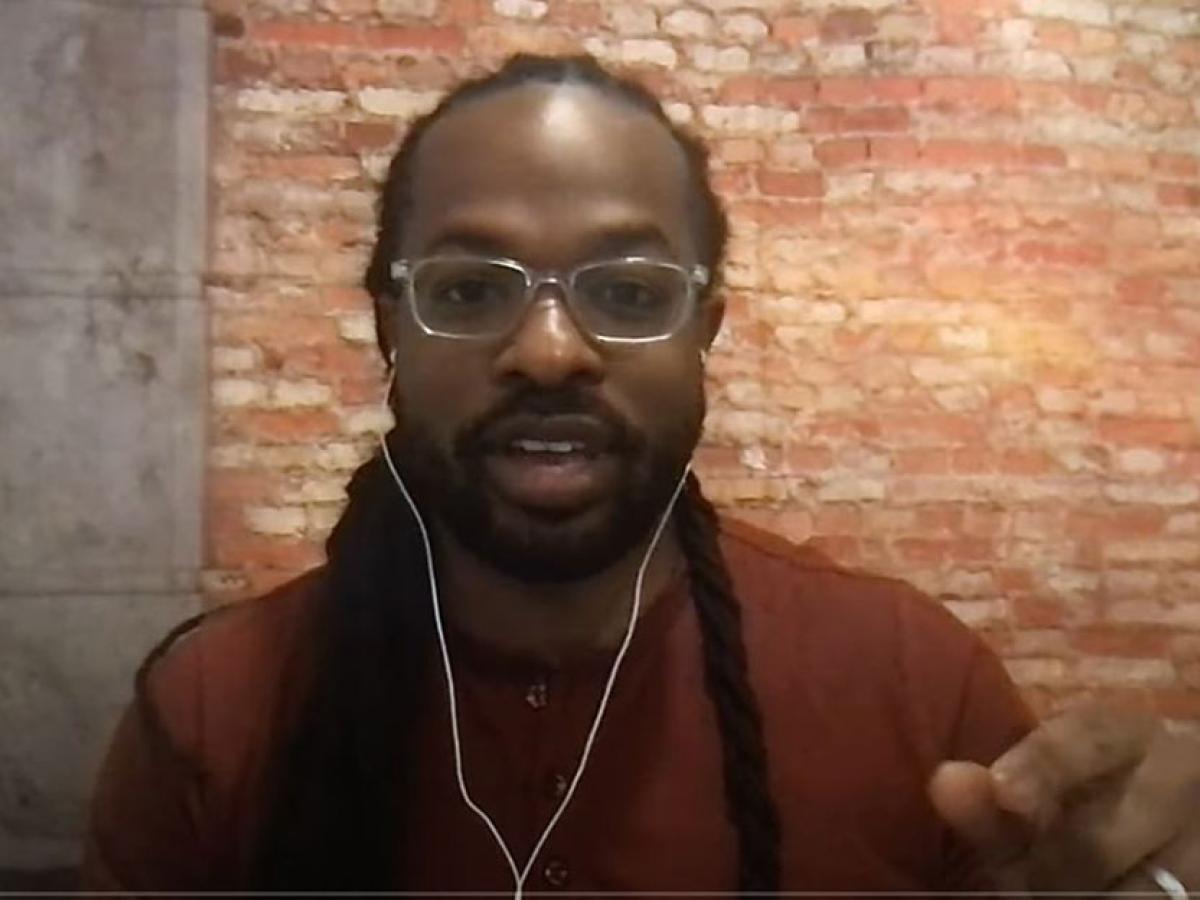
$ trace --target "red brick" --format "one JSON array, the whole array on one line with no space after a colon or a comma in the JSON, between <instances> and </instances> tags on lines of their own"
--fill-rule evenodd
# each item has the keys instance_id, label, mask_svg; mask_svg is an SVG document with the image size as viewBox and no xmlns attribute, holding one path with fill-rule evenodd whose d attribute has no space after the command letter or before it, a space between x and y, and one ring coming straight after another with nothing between
<instances>
[{"instance_id":1,"label":"red brick","mask_svg":"<svg viewBox=\"0 0 1200 900\"><path fill-rule=\"evenodd\" d=\"M927 79L924 86L924 95L927 100L936 105L969 107L973 110L1005 110L1015 108L1016 94L1013 81L1001 78L940 76Z\"/></svg>"},{"instance_id":2,"label":"red brick","mask_svg":"<svg viewBox=\"0 0 1200 900\"><path fill-rule=\"evenodd\" d=\"M962 474L979 474L993 472L996 468L996 458L992 451L985 447L973 446L955 448L950 454L950 471Z\"/></svg>"},{"instance_id":3,"label":"red brick","mask_svg":"<svg viewBox=\"0 0 1200 900\"><path fill-rule=\"evenodd\" d=\"M860 511L853 504L838 503L823 505L816 510L813 516L813 528L815 532L824 535L859 535L862 531L862 520Z\"/></svg>"},{"instance_id":4,"label":"red brick","mask_svg":"<svg viewBox=\"0 0 1200 900\"><path fill-rule=\"evenodd\" d=\"M948 558L959 563L990 563L996 557L996 548L991 540L980 538L961 537L947 542L946 553Z\"/></svg>"},{"instance_id":5,"label":"red brick","mask_svg":"<svg viewBox=\"0 0 1200 900\"><path fill-rule=\"evenodd\" d=\"M239 16L231 13L215 12L212 16L212 26L213 34L220 38L239 38L245 36L246 28L244 20Z\"/></svg>"},{"instance_id":6,"label":"red brick","mask_svg":"<svg viewBox=\"0 0 1200 900\"><path fill-rule=\"evenodd\" d=\"M322 547L315 541L292 538L272 538L248 533L235 535L226 540L214 540L209 553L209 562L213 565L226 568L241 568L263 570L276 570L293 575L313 567L323 560Z\"/></svg>"},{"instance_id":7,"label":"red brick","mask_svg":"<svg viewBox=\"0 0 1200 900\"><path fill-rule=\"evenodd\" d=\"M336 324L331 318L321 315L304 315L288 314L282 309L274 314L255 312L220 315L213 323L213 340L222 344L259 343L263 345L289 349L307 345L339 341ZM280 326L286 314L286 328Z\"/></svg>"},{"instance_id":8,"label":"red brick","mask_svg":"<svg viewBox=\"0 0 1200 900\"><path fill-rule=\"evenodd\" d=\"M272 54L274 61L273 81L281 86L305 89L340 89L344 84L346 66L339 66L328 48L301 45L275 48Z\"/></svg>"},{"instance_id":9,"label":"red brick","mask_svg":"<svg viewBox=\"0 0 1200 900\"><path fill-rule=\"evenodd\" d=\"M910 118L908 110L902 107L874 107L862 109L849 109L844 111L840 124L840 130L852 133L885 133L906 131L910 126Z\"/></svg>"},{"instance_id":10,"label":"red brick","mask_svg":"<svg viewBox=\"0 0 1200 900\"><path fill-rule=\"evenodd\" d=\"M607 17L602 4L573 2L553 2L548 4L548 10L544 22L563 26L573 29L582 29L593 30L604 27L607 22Z\"/></svg>"},{"instance_id":11,"label":"red brick","mask_svg":"<svg viewBox=\"0 0 1200 900\"><path fill-rule=\"evenodd\" d=\"M371 122L346 122L343 127L343 133L348 149L355 151L372 151L390 147L398 142L398 131L395 123Z\"/></svg>"},{"instance_id":12,"label":"red brick","mask_svg":"<svg viewBox=\"0 0 1200 900\"><path fill-rule=\"evenodd\" d=\"M739 201L731 207L734 212L756 222L764 228L784 228L791 229L812 226L820 222L821 216L821 206L817 203L793 202L781 202L764 199L755 201L747 200Z\"/></svg>"},{"instance_id":13,"label":"red brick","mask_svg":"<svg viewBox=\"0 0 1200 900\"><path fill-rule=\"evenodd\" d=\"M1045 450L1006 450L999 455L998 470L1005 474L1029 476L1040 476L1054 474L1059 467L1051 456Z\"/></svg>"},{"instance_id":14,"label":"red brick","mask_svg":"<svg viewBox=\"0 0 1200 900\"><path fill-rule=\"evenodd\" d=\"M771 22L771 37L790 47L795 48L818 36L820 27L816 18L811 16L793 16L774 17Z\"/></svg>"},{"instance_id":15,"label":"red brick","mask_svg":"<svg viewBox=\"0 0 1200 900\"><path fill-rule=\"evenodd\" d=\"M1173 177L1188 179L1193 179L1200 175L1200 161L1197 157L1180 154L1156 154L1151 158L1154 170Z\"/></svg>"},{"instance_id":16,"label":"red brick","mask_svg":"<svg viewBox=\"0 0 1200 900\"><path fill-rule=\"evenodd\" d=\"M949 471L949 460L947 452L940 448L900 448L893 453L893 465L896 472L906 475L927 474L937 474Z\"/></svg>"},{"instance_id":17,"label":"red brick","mask_svg":"<svg viewBox=\"0 0 1200 900\"><path fill-rule=\"evenodd\" d=\"M1061 628L1071 622L1070 614L1064 603L1056 598L1029 596L1016 596L1009 599L1012 624L1022 629L1038 629Z\"/></svg>"},{"instance_id":18,"label":"red brick","mask_svg":"<svg viewBox=\"0 0 1200 900\"><path fill-rule=\"evenodd\" d=\"M825 188L823 174L818 171L797 172L763 171L758 174L758 186L762 194L810 199L823 196Z\"/></svg>"},{"instance_id":19,"label":"red brick","mask_svg":"<svg viewBox=\"0 0 1200 900\"><path fill-rule=\"evenodd\" d=\"M784 451L783 462L788 471L802 473L822 471L829 469L833 464L834 460L832 452L828 447L806 445L808 446L790 446Z\"/></svg>"},{"instance_id":20,"label":"red brick","mask_svg":"<svg viewBox=\"0 0 1200 900\"><path fill-rule=\"evenodd\" d=\"M749 167L740 166L716 170L711 173L711 181L714 188L720 195L744 195L750 192L755 182L753 171Z\"/></svg>"},{"instance_id":21,"label":"red brick","mask_svg":"<svg viewBox=\"0 0 1200 900\"><path fill-rule=\"evenodd\" d=\"M216 75L219 82L224 84L241 85L267 80L276 67L268 55L257 48L247 48L239 46L219 46L216 52L215 61Z\"/></svg>"},{"instance_id":22,"label":"red brick","mask_svg":"<svg viewBox=\"0 0 1200 900\"><path fill-rule=\"evenodd\" d=\"M1064 54L1075 54L1080 46L1080 35L1078 29L1073 26L1058 22L1040 22L1037 27L1035 36L1036 46L1041 49Z\"/></svg>"},{"instance_id":23,"label":"red brick","mask_svg":"<svg viewBox=\"0 0 1200 900\"><path fill-rule=\"evenodd\" d=\"M315 439L331 437L339 433L339 421L331 411L322 409L280 410L239 409L223 411L217 424L218 435L235 435L240 438L258 441L266 444L304 442Z\"/></svg>"},{"instance_id":24,"label":"red brick","mask_svg":"<svg viewBox=\"0 0 1200 900\"><path fill-rule=\"evenodd\" d=\"M421 50L446 53L456 52L462 49L464 42L463 32L457 28L426 26L402 27L367 27L343 23L305 21L301 20L278 20L254 23L249 30L249 39L271 43L332 47L362 47L372 49Z\"/></svg>"},{"instance_id":25,"label":"red brick","mask_svg":"<svg viewBox=\"0 0 1200 900\"><path fill-rule=\"evenodd\" d=\"M811 79L799 78L769 77L757 75L740 75L728 79L719 87L718 96L720 102L731 104L758 104L788 107L798 107L812 102L817 96L817 83Z\"/></svg>"},{"instance_id":26,"label":"red brick","mask_svg":"<svg viewBox=\"0 0 1200 900\"><path fill-rule=\"evenodd\" d=\"M1071 646L1079 653L1090 655L1158 659L1167 656L1170 642L1170 633L1161 630L1125 628L1114 629L1083 628L1070 635Z\"/></svg>"},{"instance_id":27,"label":"red brick","mask_svg":"<svg viewBox=\"0 0 1200 900\"><path fill-rule=\"evenodd\" d=\"M814 147L814 157L824 166L833 168L847 166L852 166L864 162L868 159L868 145L866 139L856 138L849 138L823 141Z\"/></svg>"},{"instance_id":28,"label":"red brick","mask_svg":"<svg viewBox=\"0 0 1200 900\"><path fill-rule=\"evenodd\" d=\"M900 560L909 564L928 566L938 566L947 559L947 547L945 542L936 540L912 538L904 538L895 541L894 545L899 555Z\"/></svg>"},{"instance_id":29,"label":"red brick","mask_svg":"<svg viewBox=\"0 0 1200 900\"><path fill-rule=\"evenodd\" d=\"M909 137L889 137L870 137L868 155L870 159L884 163L893 163L903 165L910 165L916 163L920 156L921 147L917 139Z\"/></svg>"},{"instance_id":30,"label":"red brick","mask_svg":"<svg viewBox=\"0 0 1200 900\"><path fill-rule=\"evenodd\" d=\"M997 588L1004 593L1026 592L1033 589L1035 582L1032 574L1028 569L999 566L993 571Z\"/></svg>"},{"instance_id":31,"label":"red brick","mask_svg":"<svg viewBox=\"0 0 1200 900\"><path fill-rule=\"evenodd\" d=\"M741 459L741 450L736 447L707 444L702 444L697 450L694 457L697 468L710 475L720 476L738 475L743 473L744 466Z\"/></svg>"},{"instance_id":32,"label":"red brick","mask_svg":"<svg viewBox=\"0 0 1200 900\"><path fill-rule=\"evenodd\" d=\"M1200 186L1184 184L1159 184L1158 189L1158 201L1165 206L1195 208L1200 208Z\"/></svg>"},{"instance_id":33,"label":"red brick","mask_svg":"<svg viewBox=\"0 0 1200 900\"><path fill-rule=\"evenodd\" d=\"M917 527L925 533L943 535L958 535L963 532L964 522L964 512L961 507L947 504L935 504L925 503L916 508L916 519Z\"/></svg>"},{"instance_id":34,"label":"red brick","mask_svg":"<svg viewBox=\"0 0 1200 900\"><path fill-rule=\"evenodd\" d=\"M1060 168L1067 166L1066 153L1059 147L1043 145L1033 145L1027 144L1020 146L1017 150L1017 155L1021 164L1025 166Z\"/></svg>"},{"instance_id":35,"label":"red brick","mask_svg":"<svg viewBox=\"0 0 1200 900\"><path fill-rule=\"evenodd\" d=\"M918 99L923 94L924 80L916 77L891 76L875 78L871 84L871 91L876 100L885 103L907 103Z\"/></svg>"},{"instance_id":36,"label":"red brick","mask_svg":"<svg viewBox=\"0 0 1200 900\"><path fill-rule=\"evenodd\" d=\"M465 40L463 32L457 28L428 26L400 28L383 27L365 29L363 43L367 48L380 49L419 50L440 53L458 53L464 48Z\"/></svg>"},{"instance_id":37,"label":"red brick","mask_svg":"<svg viewBox=\"0 0 1200 900\"><path fill-rule=\"evenodd\" d=\"M762 100L767 103L789 107L796 107L813 102L817 96L817 83L814 79L798 78L778 78L765 81L763 85Z\"/></svg>"},{"instance_id":38,"label":"red brick","mask_svg":"<svg viewBox=\"0 0 1200 900\"><path fill-rule=\"evenodd\" d=\"M811 547L845 566L856 566L861 563L862 555L861 541L856 537L831 536L815 534L809 542Z\"/></svg>"},{"instance_id":39,"label":"red brick","mask_svg":"<svg viewBox=\"0 0 1200 900\"><path fill-rule=\"evenodd\" d=\"M806 135L820 135L841 133L843 129L844 109L836 106L816 106L807 110L804 118L802 130Z\"/></svg>"},{"instance_id":40,"label":"red brick","mask_svg":"<svg viewBox=\"0 0 1200 900\"><path fill-rule=\"evenodd\" d=\"M1115 289L1118 300L1123 303L1157 305L1163 301L1167 293L1167 286L1163 279L1156 275L1144 275L1125 276L1118 280Z\"/></svg>"},{"instance_id":41,"label":"red brick","mask_svg":"<svg viewBox=\"0 0 1200 900\"><path fill-rule=\"evenodd\" d=\"M870 11L862 9L843 9L833 11L825 15L820 24L820 37L823 43L858 42L876 33L876 18Z\"/></svg>"},{"instance_id":42,"label":"red brick","mask_svg":"<svg viewBox=\"0 0 1200 900\"><path fill-rule=\"evenodd\" d=\"M336 46L355 46L361 43L362 29L357 26L340 23L290 20L276 20L253 23L248 30L248 37L254 41L295 45Z\"/></svg>"},{"instance_id":43,"label":"red brick","mask_svg":"<svg viewBox=\"0 0 1200 900\"><path fill-rule=\"evenodd\" d=\"M977 43L983 24L977 16L970 14L944 14L938 20L938 35L943 42L954 45L969 45Z\"/></svg>"},{"instance_id":44,"label":"red brick","mask_svg":"<svg viewBox=\"0 0 1200 900\"><path fill-rule=\"evenodd\" d=\"M980 166L1004 166L1014 157L1014 150L1011 146L1001 143L984 143L950 139L933 139L926 142L922 149L922 157L927 163L937 166L973 168Z\"/></svg>"},{"instance_id":45,"label":"red brick","mask_svg":"<svg viewBox=\"0 0 1200 900\"><path fill-rule=\"evenodd\" d=\"M851 106L858 105L862 106L874 104L875 98L872 79L852 77L830 77L821 79L817 86L818 98L824 103Z\"/></svg>"},{"instance_id":46,"label":"red brick","mask_svg":"<svg viewBox=\"0 0 1200 900\"><path fill-rule=\"evenodd\" d=\"M1162 534L1167 520L1167 513L1158 508L1129 506L1116 510L1095 511L1073 510L1068 512L1065 525L1065 535L1078 539L1118 540L1156 537Z\"/></svg>"},{"instance_id":47,"label":"red brick","mask_svg":"<svg viewBox=\"0 0 1200 900\"><path fill-rule=\"evenodd\" d=\"M309 181L325 184L359 178L363 175L361 164L357 158L341 156L304 154L295 156L260 157L247 169L250 177L275 178L304 182Z\"/></svg>"},{"instance_id":48,"label":"red brick","mask_svg":"<svg viewBox=\"0 0 1200 900\"><path fill-rule=\"evenodd\" d=\"M1185 446L1196 443L1200 438L1196 425L1188 421L1104 418L1100 420L1098 430L1101 440L1122 445L1149 446Z\"/></svg>"},{"instance_id":49,"label":"red brick","mask_svg":"<svg viewBox=\"0 0 1200 900\"><path fill-rule=\"evenodd\" d=\"M1090 243L1068 244L1053 243L1045 241L1023 241L1016 248L1016 257L1028 263L1058 265L1073 267L1093 268L1104 264L1107 258L1108 251L1103 245Z\"/></svg>"}]
</instances>

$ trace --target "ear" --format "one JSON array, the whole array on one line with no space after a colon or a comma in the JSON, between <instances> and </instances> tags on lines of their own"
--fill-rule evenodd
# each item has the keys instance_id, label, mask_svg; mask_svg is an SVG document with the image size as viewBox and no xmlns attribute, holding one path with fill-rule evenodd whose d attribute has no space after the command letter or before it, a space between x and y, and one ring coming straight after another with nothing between
<instances>
[{"instance_id":1,"label":"ear","mask_svg":"<svg viewBox=\"0 0 1200 900\"><path fill-rule=\"evenodd\" d=\"M713 290L703 301L700 309L702 346L706 350L710 348L721 328L725 312L725 301L719 290Z\"/></svg>"},{"instance_id":2,"label":"ear","mask_svg":"<svg viewBox=\"0 0 1200 900\"><path fill-rule=\"evenodd\" d=\"M396 345L398 320L397 313L398 301L389 295L373 297L373 305L377 343L387 363L389 369L394 368L396 360Z\"/></svg>"}]
</instances>

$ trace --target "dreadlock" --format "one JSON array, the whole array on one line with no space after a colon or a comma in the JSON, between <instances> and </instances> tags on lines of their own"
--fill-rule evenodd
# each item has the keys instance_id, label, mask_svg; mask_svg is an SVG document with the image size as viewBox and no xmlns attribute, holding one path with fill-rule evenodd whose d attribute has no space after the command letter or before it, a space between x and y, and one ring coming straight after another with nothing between
<instances>
[{"instance_id":1,"label":"dreadlock","mask_svg":"<svg viewBox=\"0 0 1200 900\"><path fill-rule=\"evenodd\" d=\"M396 849L404 844L404 811L417 763L407 727L418 718L429 690L433 642L424 556L415 523L378 456L363 465L350 480L348 505L327 543L326 581L315 639L318 645L304 707L275 756L275 774L252 863L252 885L263 890L381 890L394 886ZM749 681L739 608L719 545L716 514L690 475L673 522L686 558L702 636L707 692L715 708L723 751L726 809L738 847L738 889L743 892L774 892L780 887L780 822L770 793L761 715ZM665 127L686 155L693 221L701 260L716 273L728 238L726 218L707 178L707 154L702 144L668 120L655 96L635 82L614 76L589 57L555 58L518 54L492 75L463 83L411 127L391 163L381 196L376 244L364 281L374 300L379 348L390 361L392 346L385 322L392 286L389 268L410 209L416 151L429 128L456 107L502 91L532 84L584 85L651 115Z\"/></svg>"}]
</instances>

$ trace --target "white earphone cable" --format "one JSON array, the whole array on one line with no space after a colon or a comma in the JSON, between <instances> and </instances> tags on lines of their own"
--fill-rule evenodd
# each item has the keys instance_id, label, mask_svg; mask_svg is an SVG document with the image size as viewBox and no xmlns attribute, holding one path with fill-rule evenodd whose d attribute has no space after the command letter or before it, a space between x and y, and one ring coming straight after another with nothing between
<instances>
[{"instance_id":1,"label":"white earphone cable","mask_svg":"<svg viewBox=\"0 0 1200 900\"><path fill-rule=\"evenodd\" d=\"M392 458L385 437L381 432L379 439L382 452L390 473L416 520L424 548L432 609L447 688L456 780L463 801L488 829L501 851L514 879L514 900L522 900L525 884L534 863L574 795L587 764L623 660L631 643L640 611L644 578L647 567L690 471L690 466L685 468L655 529L639 566L634 585L630 614L623 638L615 657L592 723L587 736L573 777L561 801L536 842L525 865L519 868L512 854L494 822L472 797L466 784L454 677L444 630L431 543L425 523Z\"/></svg>"}]
</instances>

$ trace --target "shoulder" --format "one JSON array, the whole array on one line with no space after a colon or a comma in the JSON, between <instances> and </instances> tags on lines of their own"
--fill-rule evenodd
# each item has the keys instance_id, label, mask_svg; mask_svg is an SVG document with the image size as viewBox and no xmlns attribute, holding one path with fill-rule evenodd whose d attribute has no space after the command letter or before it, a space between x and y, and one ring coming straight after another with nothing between
<instances>
[{"instance_id":1,"label":"shoulder","mask_svg":"<svg viewBox=\"0 0 1200 900\"><path fill-rule=\"evenodd\" d=\"M936 756L956 750L971 758L993 757L1030 725L1030 716L998 658L984 641L935 600L900 579L866 573L841 566L811 546L797 545L740 521L722 520L722 543L743 611L751 658L757 653L762 678L779 684L804 685L804 691L818 706L835 696L838 709L849 703L901 718L923 746L920 754Z\"/></svg>"},{"instance_id":2,"label":"shoulder","mask_svg":"<svg viewBox=\"0 0 1200 900\"><path fill-rule=\"evenodd\" d=\"M974 648L980 640L940 604L903 580L857 570L841 565L810 545L795 543L733 518L721 519L721 543L741 599L749 614L802 622L806 630L827 628L851 632L859 644L872 638L889 641L921 635Z\"/></svg>"},{"instance_id":3,"label":"shoulder","mask_svg":"<svg viewBox=\"0 0 1200 900\"><path fill-rule=\"evenodd\" d=\"M295 681L305 672L312 647L311 635L324 580L324 570L315 569L258 598L233 603L211 610L172 630L147 657L137 675L137 703L142 714L182 754L205 765L234 751L236 746L274 723L297 694Z\"/></svg>"}]
</instances>

